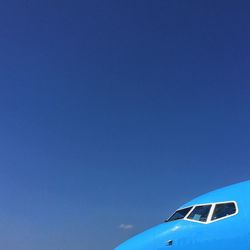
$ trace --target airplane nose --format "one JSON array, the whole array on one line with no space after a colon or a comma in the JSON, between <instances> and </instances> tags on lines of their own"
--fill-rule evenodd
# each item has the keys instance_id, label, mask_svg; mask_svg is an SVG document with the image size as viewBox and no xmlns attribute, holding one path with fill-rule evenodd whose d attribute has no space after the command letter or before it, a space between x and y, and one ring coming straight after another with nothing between
<instances>
[{"instance_id":1,"label":"airplane nose","mask_svg":"<svg viewBox=\"0 0 250 250\"><path fill-rule=\"evenodd\" d=\"M116 250L150 250L154 249L154 246L155 232L156 234L155 229L150 229L146 231L137 235L126 241L114 249Z\"/></svg>"},{"instance_id":2,"label":"airplane nose","mask_svg":"<svg viewBox=\"0 0 250 250\"><path fill-rule=\"evenodd\" d=\"M159 225L149 229L142 233L137 235L130 239L126 241L114 249L115 250L159 250L166 249L170 247L171 248L174 243L173 237L178 231L178 235L182 230L186 226L180 223L182 222L173 222L171 223L163 223Z\"/></svg>"},{"instance_id":3,"label":"airplane nose","mask_svg":"<svg viewBox=\"0 0 250 250\"><path fill-rule=\"evenodd\" d=\"M154 248L153 243L154 245L154 240L152 238L146 239L139 236L135 236L137 237L133 237L133 238L126 241L114 249L117 250L153 250Z\"/></svg>"},{"instance_id":4,"label":"airplane nose","mask_svg":"<svg viewBox=\"0 0 250 250\"><path fill-rule=\"evenodd\" d=\"M159 237L166 236L169 234L169 230L168 225L164 224L161 224L148 230L138 235L137 235L121 244L116 248L113 250L153 250L157 249L159 242Z\"/></svg>"}]
</instances>

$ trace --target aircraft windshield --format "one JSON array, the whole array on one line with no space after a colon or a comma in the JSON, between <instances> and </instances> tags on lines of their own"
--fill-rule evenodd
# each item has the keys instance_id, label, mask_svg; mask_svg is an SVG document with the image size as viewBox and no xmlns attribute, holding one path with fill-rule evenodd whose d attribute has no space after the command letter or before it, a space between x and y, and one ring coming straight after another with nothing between
<instances>
[{"instance_id":1,"label":"aircraft windshield","mask_svg":"<svg viewBox=\"0 0 250 250\"><path fill-rule=\"evenodd\" d=\"M167 222L174 221L183 219L183 217L184 219L186 215L191 211L192 207L188 207L188 208L181 209L176 211L170 218L165 221Z\"/></svg>"},{"instance_id":2,"label":"aircraft windshield","mask_svg":"<svg viewBox=\"0 0 250 250\"><path fill-rule=\"evenodd\" d=\"M206 222L211 208L213 206L211 205L199 205L198 207L197 205L188 217L188 219L196 221L205 222Z\"/></svg>"}]
</instances>

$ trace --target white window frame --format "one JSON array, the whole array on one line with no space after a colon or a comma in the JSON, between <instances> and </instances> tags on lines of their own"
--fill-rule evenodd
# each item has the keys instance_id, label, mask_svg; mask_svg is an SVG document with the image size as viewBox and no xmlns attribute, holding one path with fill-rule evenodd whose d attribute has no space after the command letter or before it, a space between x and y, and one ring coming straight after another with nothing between
<instances>
[{"instance_id":1,"label":"white window frame","mask_svg":"<svg viewBox=\"0 0 250 250\"><path fill-rule=\"evenodd\" d=\"M193 207L185 217L184 220L198 223L203 224L208 224L210 221L212 215L211 214L211 213L213 209L214 208L212 203L208 203L204 204L197 204L193 206ZM196 207L198 207L199 206L211 206L209 213L207 217L207 218L206 222L198 221L199 220L189 219L188 217L193 211Z\"/></svg>"},{"instance_id":2,"label":"white window frame","mask_svg":"<svg viewBox=\"0 0 250 250\"><path fill-rule=\"evenodd\" d=\"M233 216L237 215L239 212L238 205L236 201L227 201L225 202L219 202L214 204L213 207L213 211L214 212L216 205L223 204L232 203L234 204L236 209L235 213L234 213L230 215L225 216L214 220L212 220L213 213L212 212L210 219L210 223L216 222L221 220L226 219Z\"/></svg>"},{"instance_id":3,"label":"white window frame","mask_svg":"<svg viewBox=\"0 0 250 250\"><path fill-rule=\"evenodd\" d=\"M225 201L223 202L216 202L212 203L198 204L193 205L193 207L189 212L183 219L184 220L193 222L203 224L209 224L222 220L226 219L230 217L235 216L239 213L238 205L236 201ZM226 204L228 203L232 203L234 204L236 209L235 213L227 216L225 216L221 218L215 219L217 220L212 220L212 216L214 212L215 206L221 204ZM199 221L191 219L188 218L188 217L193 211L197 206L208 206L211 205L211 207L208 215L207 220L206 222ZM183 208L181 209L184 209L192 206L188 206Z\"/></svg>"}]
</instances>

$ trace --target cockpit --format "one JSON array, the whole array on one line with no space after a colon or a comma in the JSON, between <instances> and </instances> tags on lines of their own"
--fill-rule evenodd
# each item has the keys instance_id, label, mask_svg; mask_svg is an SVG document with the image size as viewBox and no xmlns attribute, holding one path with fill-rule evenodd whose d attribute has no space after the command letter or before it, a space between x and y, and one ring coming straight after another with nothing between
<instances>
[{"instance_id":1,"label":"cockpit","mask_svg":"<svg viewBox=\"0 0 250 250\"><path fill-rule=\"evenodd\" d=\"M210 223L218 221L236 215L238 212L238 207L236 202L235 201L232 201L228 202L224 202L205 204L196 204L198 205L191 206L177 210L171 217L164 221L168 222L180 220L185 220L194 222L207 224Z\"/></svg>"}]
</instances>

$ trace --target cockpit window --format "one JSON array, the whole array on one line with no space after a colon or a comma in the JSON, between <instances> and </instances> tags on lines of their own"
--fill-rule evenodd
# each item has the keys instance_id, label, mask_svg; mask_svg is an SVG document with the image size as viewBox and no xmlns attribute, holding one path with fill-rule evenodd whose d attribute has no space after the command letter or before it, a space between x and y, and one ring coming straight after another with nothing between
<instances>
[{"instance_id":1,"label":"cockpit window","mask_svg":"<svg viewBox=\"0 0 250 250\"><path fill-rule=\"evenodd\" d=\"M212 216L212 221L215 220L235 214L237 211L235 203L231 202L230 203L226 203L218 204L216 205Z\"/></svg>"},{"instance_id":2,"label":"cockpit window","mask_svg":"<svg viewBox=\"0 0 250 250\"><path fill-rule=\"evenodd\" d=\"M167 222L174 221L182 219L191 211L192 207L188 207L188 208L181 209L176 211L170 218L165 221Z\"/></svg>"},{"instance_id":3,"label":"cockpit window","mask_svg":"<svg viewBox=\"0 0 250 250\"><path fill-rule=\"evenodd\" d=\"M201 206L196 206L188 217L188 219L196 221L205 222L207 221L207 218L209 214L210 210L212 206L213 205L199 205Z\"/></svg>"},{"instance_id":4,"label":"cockpit window","mask_svg":"<svg viewBox=\"0 0 250 250\"><path fill-rule=\"evenodd\" d=\"M199 204L195 205L185 208L177 210L169 219L165 220L165 222L169 222L179 220L186 220L201 223L209 224L217 221L223 219L236 215L239 212L237 202L235 201L227 201L223 202L206 204Z\"/></svg>"}]
</instances>

